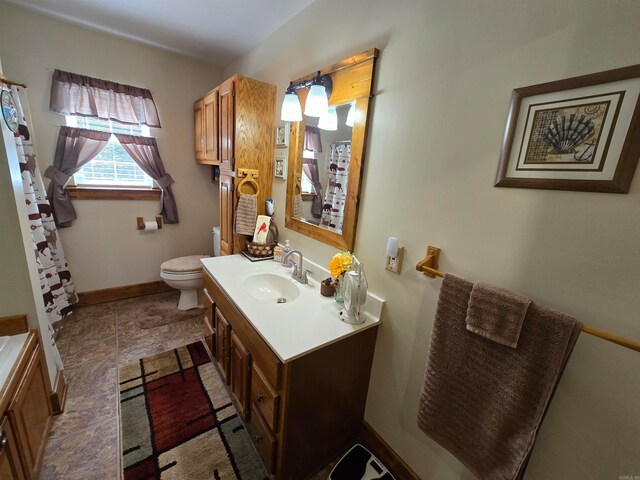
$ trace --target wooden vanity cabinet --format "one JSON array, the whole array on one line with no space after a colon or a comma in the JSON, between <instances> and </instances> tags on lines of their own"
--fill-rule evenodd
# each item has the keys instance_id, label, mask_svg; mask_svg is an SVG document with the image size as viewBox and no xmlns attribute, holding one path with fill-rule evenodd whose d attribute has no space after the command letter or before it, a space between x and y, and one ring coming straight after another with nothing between
<instances>
[{"instance_id":1,"label":"wooden vanity cabinet","mask_svg":"<svg viewBox=\"0 0 640 480\"><path fill-rule=\"evenodd\" d=\"M215 356L215 305L211 296L206 287L203 290L204 321L203 327L205 338L205 342L211 353Z\"/></svg>"},{"instance_id":2,"label":"wooden vanity cabinet","mask_svg":"<svg viewBox=\"0 0 640 480\"><path fill-rule=\"evenodd\" d=\"M7 441L0 454L0 478L36 480L39 475L45 447L53 419L53 410L50 402L51 390L44 356L35 331L31 331L0 397L0 418ZM11 475L5 476L10 471Z\"/></svg>"},{"instance_id":3,"label":"wooden vanity cabinet","mask_svg":"<svg viewBox=\"0 0 640 480\"><path fill-rule=\"evenodd\" d=\"M3 420L1 425L3 436L0 440L0 479L5 480L24 480L24 474L23 474L19 456L17 450L17 446L15 438L13 434L9 420L5 417Z\"/></svg>"},{"instance_id":4,"label":"wooden vanity cabinet","mask_svg":"<svg viewBox=\"0 0 640 480\"><path fill-rule=\"evenodd\" d=\"M356 441L361 431L377 332L377 326L366 329L285 363L279 359L215 280L205 271L204 283L216 306L216 335L220 337L221 328L225 330L226 346L231 350L221 350L224 340L216 342L216 363L222 376L230 386L231 396L239 414L246 424L252 440L267 469L276 480L300 480L308 477L325 466Z\"/></svg>"},{"instance_id":5,"label":"wooden vanity cabinet","mask_svg":"<svg viewBox=\"0 0 640 480\"><path fill-rule=\"evenodd\" d=\"M216 325L215 329L216 333L216 346L215 359L222 378L225 383L229 384L229 368L230 352L229 354L230 336L231 332L229 323L217 307L215 313Z\"/></svg>"},{"instance_id":6,"label":"wooden vanity cabinet","mask_svg":"<svg viewBox=\"0 0 640 480\"><path fill-rule=\"evenodd\" d=\"M249 382L251 371L251 355L235 331L231 331L230 342L230 362L229 366L230 386L231 393L239 412L244 418L248 418L249 390L250 387Z\"/></svg>"}]
</instances>

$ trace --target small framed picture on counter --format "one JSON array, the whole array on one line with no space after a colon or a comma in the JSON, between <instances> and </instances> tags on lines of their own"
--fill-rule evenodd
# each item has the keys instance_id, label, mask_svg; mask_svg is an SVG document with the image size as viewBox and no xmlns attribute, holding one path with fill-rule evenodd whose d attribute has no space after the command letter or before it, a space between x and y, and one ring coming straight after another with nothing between
<instances>
[{"instance_id":1,"label":"small framed picture on counter","mask_svg":"<svg viewBox=\"0 0 640 480\"><path fill-rule=\"evenodd\" d=\"M277 148L287 148L289 139L289 129L287 128L287 124L280 124L276 126L275 133L275 143Z\"/></svg>"},{"instance_id":2,"label":"small framed picture on counter","mask_svg":"<svg viewBox=\"0 0 640 480\"><path fill-rule=\"evenodd\" d=\"M286 159L284 155L279 155L275 157L274 166L274 177L278 178L285 179L287 175L287 164Z\"/></svg>"}]
</instances>

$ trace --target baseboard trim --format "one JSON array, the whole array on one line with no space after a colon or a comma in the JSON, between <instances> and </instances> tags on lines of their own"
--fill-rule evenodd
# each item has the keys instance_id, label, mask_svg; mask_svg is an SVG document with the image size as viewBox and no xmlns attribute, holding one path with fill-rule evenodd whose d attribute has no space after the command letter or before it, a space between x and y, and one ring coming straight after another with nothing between
<instances>
[{"instance_id":1,"label":"baseboard trim","mask_svg":"<svg viewBox=\"0 0 640 480\"><path fill-rule=\"evenodd\" d=\"M360 438L361 443L375 454L389 470L397 480L422 480L404 461L380 436L364 419L362 422L362 432Z\"/></svg>"},{"instance_id":2,"label":"baseboard trim","mask_svg":"<svg viewBox=\"0 0 640 480\"><path fill-rule=\"evenodd\" d=\"M170 291L175 289L171 288L163 281L155 281L146 283L136 284L91 291L77 293L80 301L74 306L79 307L104 303L131 298Z\"/></svg>"},{"instance_id":3,"label":"baseboard trim","mask_svg":"<svg viewBox=\"0 0 640 480\"><path fill-rule=\"evenodd\" d=\"M63 413L66 401L68 389L68 385L65 378L62 370L57 370L56 377L54 383L53 391L51 392L50 397L51 404L54 416L59 414Z\"/></svg>"},{"instance_id":4,"label":"baseboard trim","mask_svg":"<svg viewBox=\"0 0 640 480\"><path fill-rule=\"evenodd\" d=\"M26 315L22 314L22 315L9 316L0 318L0 336L10 336L28 332L28 323Z\"/></svg>"}]
</instances>

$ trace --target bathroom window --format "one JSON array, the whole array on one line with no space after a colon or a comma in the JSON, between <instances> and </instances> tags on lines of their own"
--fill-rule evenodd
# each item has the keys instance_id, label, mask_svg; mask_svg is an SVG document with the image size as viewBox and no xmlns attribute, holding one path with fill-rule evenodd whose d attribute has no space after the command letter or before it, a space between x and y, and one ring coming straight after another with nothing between
<instances>
[{"instance_id":1,"label":"bathroom window","mask_svg":"<svg viewBox=\"0 0 640 480\"><path fill-rule=\"evenodd\" d=\"M93 199L97 198L108 199L159 199L159 189L155 188L153 179L145 173L140 168L127 153L113 134L109 142L99 155L81 168L73 177L74 186L66 187L72 198L85 199ZM128 125L113 121L81 116L66 116L66 126L133 135L150 136L149 126L144 125Z\"/></svg>"},{"instance_id":2,"label":"bathroom window","mask_svg":"<svg viewBox=\"0 0 640 480\"><path fill-rule=\"evenodd\" d=\"M314 193L313 184L311 180L308 176L303 169L301 179L301 184L302 196L304 201L312 201L315 195ZM315 152L308 150L303 150L303 158L308 158L312 159L315 158Z\"/></svg>"}]
</instances>

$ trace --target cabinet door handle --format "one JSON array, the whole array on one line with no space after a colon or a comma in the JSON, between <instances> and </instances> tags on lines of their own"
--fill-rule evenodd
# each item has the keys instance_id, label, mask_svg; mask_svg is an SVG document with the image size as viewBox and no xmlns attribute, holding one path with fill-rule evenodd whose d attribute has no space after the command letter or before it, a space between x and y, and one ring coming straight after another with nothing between
<instances>
[{"instance_id":1,"label":"cabinet door handle","mask_svg":"<svg viewBox=\"0 0 640 480\"><path fill-rule=\"evenodd\" d=\"M258 434L258 435L255 436L255 439L256 443L260 443L262 441L263 437L263 436Z\"/></svg>"},{"instance_id":2,"label":"cabinet door handle","mask_svg":"<svg viewBox=\"0 0 640 480\"><path fill-rule=\"evenodd\" d=\"M7 436L5 431L0 427L0 452L3 451L6 446L7 442Z\"/></svg>"},{"instance_id":3,"label":"cabinet door handle","mask_svg":"<svg viewBox=\"0 0 640 480\"><path fill-rule=\"evenodd\" d=\"M263 401L264 400L264 396L261 394L257 394L255 399L258 403Z\"/></svg>"}]
</instances>

